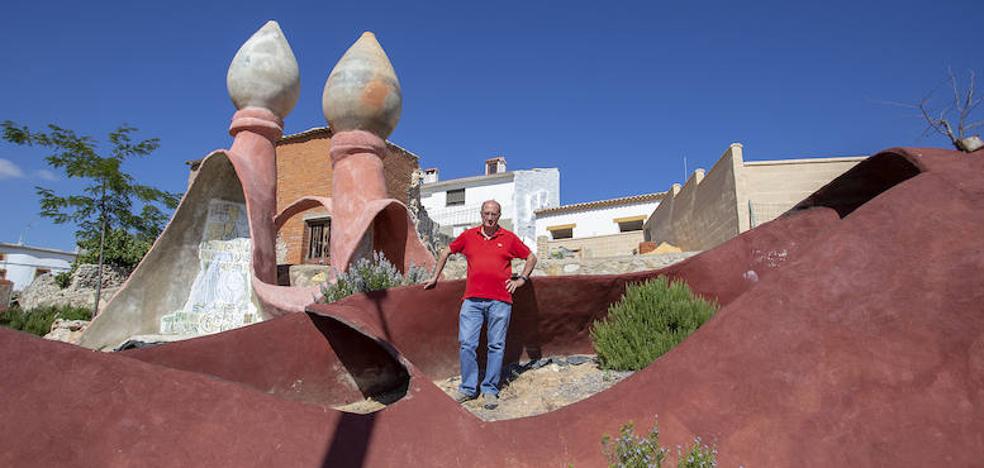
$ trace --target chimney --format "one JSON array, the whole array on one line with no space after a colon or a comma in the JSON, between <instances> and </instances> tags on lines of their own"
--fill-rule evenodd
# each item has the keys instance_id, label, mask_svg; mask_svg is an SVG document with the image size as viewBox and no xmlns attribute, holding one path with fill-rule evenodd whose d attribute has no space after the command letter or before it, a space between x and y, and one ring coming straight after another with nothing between
<instances>
[{"instance_id":1,"label":"chimney","mask_svg":"<svg viewBox=\"0 0 984 468\"><path fill-rule=\"evenodd\" d=\"M485 175L491 175L506 172L506 162L505 158L501 156L497 156L492 158L485 161Z\"/></svg>"},{"instance_id":2,"label":"chimney","mask_svg":"<svg viewBox=\"0 0 984 468\"><path fill-rule=\"evenodd\" d=\"M434 183L438 182L439 178L439 172L438 168L428 168L423 171L424 175L423 176L423 183L427 184L428 183Z\"/></svg>"}]
</instances>

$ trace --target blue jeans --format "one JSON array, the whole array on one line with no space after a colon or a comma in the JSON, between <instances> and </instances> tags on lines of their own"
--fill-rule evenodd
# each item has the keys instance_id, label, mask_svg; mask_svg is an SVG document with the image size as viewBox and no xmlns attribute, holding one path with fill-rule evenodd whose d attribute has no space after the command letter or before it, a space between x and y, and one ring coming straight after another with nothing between
<instances>
[{"instance_id":1,"label":"blue jeans","mask_svg":"<svg viewBox=\"0 0 984 468\"><path fill-rule=\"evenodd\" d=\"M478 368L476 353L483 321L488 321L488 355L485 376L481 386L481 393L497 395L504 352L506 336L510 318L512 305L498 300L473 298L463 300L459 316L459 327L460 361L462 380L459 389L462 393L471 396L477 395L478 375Z\"/></svg>"}]
</instances>

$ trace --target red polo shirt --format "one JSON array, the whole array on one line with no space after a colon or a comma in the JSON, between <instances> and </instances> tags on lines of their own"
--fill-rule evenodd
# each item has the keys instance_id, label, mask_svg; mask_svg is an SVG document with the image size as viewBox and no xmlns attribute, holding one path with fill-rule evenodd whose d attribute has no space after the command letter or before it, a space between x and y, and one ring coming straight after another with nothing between
<instances>
[{"instance_id":1,"label":"red polo shirt","mask_svg":"<svg viewBox=\"0 0 984 468\"><path fill-rule=\"evenodd\" d=\"M481 298L498 300L512 304L512 298L506 287L505 283L512 275L511 262L513 258L527 258L531 251L515 234L501 227L487 240L481 231L482 227L478 226L467 230L457 237L449 246L450 253L463 253L467 260L467 274L464 298Z\"/></svg>"}]
</instances>

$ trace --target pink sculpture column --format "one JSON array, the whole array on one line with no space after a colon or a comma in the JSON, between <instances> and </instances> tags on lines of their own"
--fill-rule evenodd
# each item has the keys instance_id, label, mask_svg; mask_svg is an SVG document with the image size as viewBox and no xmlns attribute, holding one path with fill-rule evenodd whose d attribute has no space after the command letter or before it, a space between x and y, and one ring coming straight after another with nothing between
<instances>
[{"instance_id":1,"label":"pink sculpture column","mask_svg":"<svg viewBox=\"0 0 984 468\"><path fill-rule=\"evenodd\" d=\"M432 268L435 260L421 242L405 205L389 196L386 189L383 160L387 153L385 139L397 125L402 108L401 89L394 70L385 53L372 33L366 31L346 52L329 75L323 93L323 112L334 132L330 154L333 166L331 264L337 271L346 271L353 262L373 251L380 251L400 270L405 271L411 265Z\"/></svg>"},{"instance_id":2,"label":"pink sculpture column","mask_svg":"<svg viewBox=\"0 0 984 468\"><path fill-rule=\"evenodd\" d=\"M275 143L283 133L282 120L270 110L259 107L247 107L235 112L229 131L235 140L227 155L234 167L242 185L247 208L252 249L253 274L255 278L266 283L276 284L276 255L275 248L276 230L272 221L276 215L276 158Z\"/></svg>"},{"instance_id":3,"label":"pink sculpture column","mask_svg":"<svg viewBox=\"0 0 984 468\"><path fill-rule=\"evenodd\" d=\"M368 223L370 229L365 230L359 238L355 232L350 235L341 234L333 237L330 247L332 265L339 271L344 271L351 262L358 259L360 247L374 247L375 241L371 228L372 224L371 220L361 222L357 221L368 214L367 205L372 201L388 198L385 182L383 160L386 154L385 142L379 137L367 131L355 130L339 132L333 136L330 153L333 173L332 187L334 216L336 220L351 220L346 224L354 226ZM345 226L336 221L335 228L338 232L348 231Z\"/></svg>"}]
</instances>

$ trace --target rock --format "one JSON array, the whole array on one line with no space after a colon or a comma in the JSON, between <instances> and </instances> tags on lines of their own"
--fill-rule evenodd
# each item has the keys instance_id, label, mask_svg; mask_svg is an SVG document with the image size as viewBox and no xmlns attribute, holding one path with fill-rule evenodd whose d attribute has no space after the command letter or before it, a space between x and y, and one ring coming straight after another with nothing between
<instances>
[{"instance_id":1,"label":"rock","mask_svg":"<svg viewBox=\"0 0 984 468\"><path fill-rule=\"evenodd\" d=\"M300 287L315 286L324 284L328 281L331 267L327 265L305 264L300 264L296 265L291 265L289 270L290 282L291 286Z\"/></svg>"},{"instance_id":2,"label":"rock","mask_svg":"<svg viewBox=\"0 0 984 468\"><path fill-rule=\"evenodd\" d=\"M113 349L114 352L130 349L136 349L156 346L172 342L184 340L196 337L198 335L180 335L176 334L174 335L138 335L132 336Z\"/></svg>"},{"instance_id":3,"label":"rock","mask_svg":"<svg viewBox=\"0 0 984 468\"><path fill-rule=\"evenodd\" d=\"M95 289L98 283L99 272L98 265L92 264L82 264L77 268L73 274L69 285L67 289L75 291L81 291L91 289ZM111 265L103 265L102 288L111 288L119 286L123 284L131 272L129 269Z\"/></svg>"},{"instance_id":4,"label":"rock","mask_svg":"<svg viewBox=\"0 0 984 468\"><path fill-rule=\"evenodd\" d=\"M573 355L566 358L566 362L571 365L578 365L590 362L593 362L594 358L590 356L582 355Z\"/></svg>"},{"instance_id":5,"label":"rock","mask_svg":"<svg viewBox=\"0 0 984 468\"><path fill-rule=\"evenodd\" d=\"M98 265L84 264L78 267L72 275L69 286L63 289L56 283L54 274L48 273L39 276L26 288L19 295L17 301L22 309L29 310L39 307L52 305L56 306L67 305L81 307L92 308L95 300L96 285L98 281ZM119 289L130 273L128 269L107 265L103 269L103 286L100 299L100 308L104 307Z\"/></svg>"},{"instance_id":6,"label":"rock","mask_svg":"<svg viewBox=\"0 0 984 468\"><path fill-rule=\"evenodd\" d=\"M90 321L80 320L67 320L58 318L54 320L50 332L44 336L44 339L69 343L74 344L78 343L85 329L88 325Z\"/></svg>"}]
</instances>

